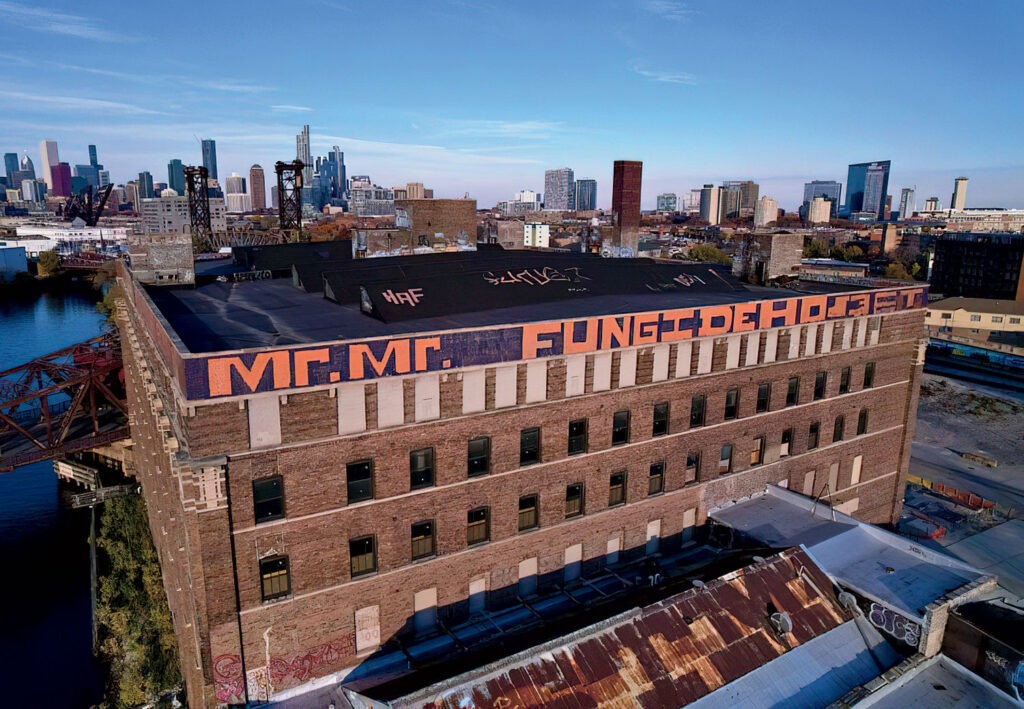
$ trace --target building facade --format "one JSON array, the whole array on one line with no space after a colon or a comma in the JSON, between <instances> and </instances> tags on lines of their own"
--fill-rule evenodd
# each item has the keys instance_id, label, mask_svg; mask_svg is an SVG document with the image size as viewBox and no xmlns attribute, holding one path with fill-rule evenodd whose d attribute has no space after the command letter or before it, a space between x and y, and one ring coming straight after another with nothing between
<instances>
[{"instance_id":1,"label":"building facade","mask_svg":"<svg viewBox=\"0 0 1024 709\"><path fill-rule=\"evenodd\" d=\"M385 327L359 312L359 302L332 311L367 338L322 342L316 336L292 347L240 347L214 326L198 334L177 315L216 293L217 284L157 295L123 272L127 303L120 321L138 470L172 611L191 707L262 700L367 662L390 639L439 632L437 624L510 603L570 578L682 543L716 506L778 483L803 491L808 473L826 481L847 512L870 522L894 522L899 514L920 376L924 288L737 299L735 292L716 305L717 283L703 286L684 274L688 289L708 289L698 308L680 292L639 295L633 312L610 313L596 305L583 317L578 300L569 319L507 321L494 312L483 327L453 315L439 333L407 319ZM431 299L406 278L400 287L373 294L406 319ZM492 261L485 282L535 299L538 280L499 279ZM236 283L232 302L256 302L280 282ZM326 307L318 294L296 294L295 311L275 310L275 318ZM558 287L573 288L564 260L541 271ZM604 279L579 264L575 274L594 287ZM602 261L598 271L630 266L630 261ZM610 285L618 282L617 270L604 271Z\"/></svg>"},{"instance_id":2,"label":"building facade","mask_svg":"<svg viewBox=\"0 0 1024 709\"><path fill-rule=\"evenodd\" d=\"M576 198L576 210L581 211L591 211L597 209L597 180L584 178L576 181L576 188L575 192Z\"/></svg>"},{"instance_id":3,"label":"building facade","mask_svg":"<svg viewBox=\"0 0 1024 709\"><path fill-rule=\"evenodd\" d=\"M754 227L761 227L767 226L776 222L778 218L778 201L767 196L763 196L757 203L754 214Z\"/></svg>"},{"instance_id":4,"label":"building facade","mask_svg":"<svg viewBox=\"0 0 1024 709\"><path fill-rule=\"evenodd\" d=\"M251 206L253 211L262 211L267 208L266 197L265 175L262 167L258 163L251 166L249 173L249 179L251 198Z\"/></svg>"},{"instance_id":5,"label":"building facade","mask_svg":"<svg viewBox=\"0 0 1024 709\"><path fill-rule=\"evenodd\" d=\"M657 212L673 212L677 211L678 205L678 199L676 194L672 193L664 193L657 196Z\"/></svg>"},{"instance_id":6,"label":"building facade","mask_svg":"<svg viewBox=\"0 0 1024 709\"><path fill-rule=\"evenodd\" d=\"M711 184L705 184L701 190L700 203L700 219L711 225L717 225L720 221L720 203L721 189Z\"/></svg>"},{"instance_id":7,"label":"building facade","mask_svg":"<svg viewBox=\"0 0 1024 709\"><path fill-rule=\"evenodd\" d=\"M902 188L899 206L899 217L901 221L905 221L913 216L916 207L915 198L915 190L912 188Z\"/></svg>"},{"instance_id":8,"label":"building facade","mask_svg":"<svg viewBox=\"0 0 1024 709\"><path fill-rule=\"evenodd\" d=\"M216 148L216 143L214 139L203 139L201 143L202 151L202 164L207 169L208 177L214 179L218 179Z\"/></svg>"},{"instance_id":9,"label":"building facade","mask_svg":"<svg viewBox=\"0 0 1024 709\"><path fill-rule=\"evenodd\" d=\"M58 151L58 146L56 141L44 140L40 142L42 177L51 193L54 191L54 183L52 177L52 168L60 162Z\"/></svg>"},{"instance_id":10,"label":"building facade","mask_svg":"<svg viewBox=\"0 0 1024 709\"><path fill-rule=\"evenodd\" d=\"M188 206L188 200L186 196L141 199L133 204L142 217L143 232L147 234L191 234L191 224ZM209 206L212 232L223 233L227 231L226 207L224 198L209 198Z\"/></svg>"},{"instance_id":11,"label":"building facade","mask_svg":"<svg viewBox=\"0 0 1024 709\"><path fill-rule=\"evenodd\" d=\"M947 232L933 241L934 261L930 280L932 289L937 293L949 297L985 298L1023 301L1024 294L1024 234L1014 233L993 233Z\"/></svg>"},{"instance_id":12,"label":"building facade","mask_svg":"<svg viewBox=\"0 0 1024 709\"><path fill-rule=\"evenodd\" d=\"M835 181L815 180L804 184L803 204L808 207L815 197L823 197L830 200L832 212L830 216L834 218L838 216L838 210L841 202L842 184Z\"/></svg>"},{"instance_id":13,"label":"building facade","mask_svg":"<svg viewBox=\"0 0 1024 709\"><path fill-rule=\"evenodd\" d=\"M812 199L807 208L807 221L811 224L828 224L835 211L834 204L827 198L821 196L817 196Z\"/></svg>"},{"instance_id":14,"label":"building facade","mask_svg":"<svg viewBox=\"0 0 1024 709\"><path fill-rule=\"evenodd\" d=\"M968 181L968 177L957 177L954 182L954 189L951 200L950 207L951 211L959 212L964 210L966 206L966 197Z\"/></svg>"},{"instance_id":15,"label":"building facade","mask_svg":"<svg viewBox=\"0 0 1024 709\"><path fill-rule=\"evenodd\" d=\"M184 167L183 162L179 159L173 159L169 161L167 169L168 177L168 184L169 188L174 190L179 195L185 195L185 189Z\"/></svg>"},{"instance_id":16,"label":"building facade","mask_svg":"<svg viewBox=\"0 0 1024 709\"><path fill-rule=\"evenodd\" d=\"M528 222L523 224L523 244L525 247L544 248L548 248L550 244L550 229L549 225L535 222Z\"/></svg>"},{"instance_id":17,"label":"building facade","mask_svg":"<svg viewBox=\"0 0 1024 709\"><path fill-rule=\"evenodd\" d=\"M308 124L303 126L302 132L296 135L296 159L303 163L302 174L304 185L311 185L314 173L314 168L311 150L309 128Z\"/></svg>"},{"instance_id":18,"label":"building facade","mask_svg":"<svg viewBox=\"0 0 1024 709\"><path fill-rule=\"evenodd\" d=\"M575 186L574 173L571 168L560 168L562 169L549 170L545 171L544 210L563 211L570 211L575 209Z\"/></svg>"},{"instance_id":19,"label":"building facade","mask_svg":"<svg viewBox=\"0 0 1024 709\"><path fill-rule=\"evenodd\" d=\"M846 215L861 212L875 213L877 219L881 219L885 197L888 193L888 179L891 162L887 160L848 165L847 192L845 211Z\"/></svg>"}]
</instances>

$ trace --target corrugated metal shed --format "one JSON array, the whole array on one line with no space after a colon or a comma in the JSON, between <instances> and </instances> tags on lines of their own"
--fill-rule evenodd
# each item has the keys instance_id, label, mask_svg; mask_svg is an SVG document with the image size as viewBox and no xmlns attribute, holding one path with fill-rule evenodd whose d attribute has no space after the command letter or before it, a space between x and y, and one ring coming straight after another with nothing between
<instances>
[{"instance_id":1,"label":"corrugated metal shed","mask_svg":"<svg viewBox=\"0 0 1024 709\"><path fill-rule=\"evenodd\" d=\"M643 609L617 617L560 640L390 702L390 706L451 708L482 707L583 707L614 706L665 707L687 704L846 622L850 617L839 605L828 578L801 549L790 550ZM787 613L792 622L792 631L779 634L769 621L771 613Z\"/></svg>"}]
</instances>

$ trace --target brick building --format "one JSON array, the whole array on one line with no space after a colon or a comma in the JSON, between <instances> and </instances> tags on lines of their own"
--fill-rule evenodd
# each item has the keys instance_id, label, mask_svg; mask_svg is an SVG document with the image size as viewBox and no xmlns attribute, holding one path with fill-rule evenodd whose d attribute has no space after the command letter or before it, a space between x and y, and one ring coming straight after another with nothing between
<instances>
[{"instance_id":1,"label":"brick building","mask_svg":"<svg viewBox=\"0 0 1024 709\"><path fill-rule=\"evenodd\" d=\"M613 165L612 209L615 229L615 246L620 249L620 254L626 256L636 256L638 252L639 230L641 209L642 161L616 160Z\"/></svg>"},{"instance_id":2,"label":"brick building","mask_svg":"<svg viewBox=\"0 0 1024 709\"><path fill-rule=\"evenodd\" d=\"M985 298L1024 301L1024 233L991 233L947 232L932 242L935 250L934 263L930 279L934 291L948 297Z\"/></svg>"},{"instance_id":3,"label":"brick building","mask_svg":"<svg viewBox=\"0 0 1024 709\"><path fill-rule=\"evenodd\" d=\"M685 543L705 521L709 509L777 483L816 496L820 479L836 507L863 520L887 524L897 518L909 456L922 360L924 287L816 294L743 286L719 268L518 251L445 254L391 259L397 269L352 259L331 302L280 277L266 280L196 274L196 288L145 286L123 271L127 303L120 316L136 461L164 576L192 707L264 699L368 663L389 640L437 632L436 623L516 602L516 598Z\"/></svg>"}]
</instances>

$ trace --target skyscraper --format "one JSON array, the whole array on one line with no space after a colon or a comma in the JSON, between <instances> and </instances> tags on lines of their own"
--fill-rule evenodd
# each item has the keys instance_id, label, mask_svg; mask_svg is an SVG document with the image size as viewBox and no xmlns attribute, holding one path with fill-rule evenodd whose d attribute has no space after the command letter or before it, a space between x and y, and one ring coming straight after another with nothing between
<instances>
[{"instance_id":1,"label":"skyscraper","mask_svg":"<svg viewBox=\"0 0 1024 709\"><path fill-rule=\"evenodd\" d=\"M951 201L950 208L953 211L962 211L965 209L966 193L968 181L968 177L956 177L954 184L954 190Z\"/></svg>"},{"instance_id":2,"label":"skyscraper","mask_svg":"<svg viewBox=\"0 0 1024 709\"><path fill-rule=\"evenodd\" d=\"M58 148L56 141L44 140L40 142L41 164L41 176L51 192L54 187L51 171L52 167L59 163Z\"/></svg>"},{"instance_id":3,"label":"skyscraper","mask_svg":"<svg viewBox=\"0 0 1024 709\"><path fill-rule=\"evenodd\" d=\"M226 194L245 194L245 182L244 178L236 173L233 173L225 179L225 190Z\"/></svg>"},{"instance_id":4,"label":"skyscraper","mask_svg":"<svg viewBox=\"0 0 1024 709\"><path fill-rule=\"evenodd\" d=\"M263 169L258 163L251 166L249 173L249 181L251 196L251 206L254 211L266 210L266 199L265 178Z\"/></svg>"},{"instance_id":5,"label":"skyscraper","mask_svg":"<svg viewBox=\"0 0 1024 709\"><path fill-rule=\"evenodd\" d=\"M673 193L665 193L657 195L657 212L673 212L677 211L678 201L677 195Z\"/></svg>"},{"instance_id":6,"label":"skyscraper","mask_svg":"<svg viewBox=\"0 0 1024 709\"><path fill-rule=\"evenodd\" d=\"M741 215L742 192L739 185L723 183L719 192L719 207L720 219L733 218L739 218Z\"/></svg>"},{"instance_id":7,"label":"skyscraper","mask_svg":"<svg viewBox=\"0 0 1024 709\"><path fill-rule=\"evenodd\" d=\"M545 175L544 204L545 210L567 211L575 209L575 189L574 172L570 167L551 170L546 170Z\"/></svg>"},{"instance_id":8,"label":"skyscraper","mask_svg":"<svg viewBox=\"0 0 1024 709\"><path fill-rule=\"evenodd\" d=\"M902 188L899 206L899 214L900 220L906 220L912 216L916 206L915 201L915 192L914 188Z\"/></svg>"},{"instance_id":9,"label":"skyscraper","mask_svg":"<svg viewBox=\"0 0 1024 709\"><path fill-rule=\"evenodd\" d=\"M185 181L183 169L183 162L179 159L172 159L168 164L168 182L169 188L174 190L180 196L185 195Z\"/></svg>"},{"instance_id":10,"label":"skyscraper","mask_svg":"<svg viewBox=\"0 0 1024 709\"><path fill-rule=\"evenodd\" d=\"M98 173L98 183L100 188L103 188L110 184L110 175L108 170L104 169L99 169L97 175Z\"/></svg>"},{"instance_id":11,"label":"skyscraper","mask_svg":"<svg viewBox=\"0 0 1024 709\"><path fill-rule=\"evenodd\" d=\"M576 181L575 196L577 210L596 210L596 196L597 184L595 179L581 179Z\"/></svg>"},{"instance_id":12,"label":"skyscraper","mask_svg":"<svg viewBox=\"0 0 1024 709\"><path fill-rule=\"evenodd\" d=\"M728 216L743 217L752 216L756 207L759 195L759 185L753 181L747 180L740 181L735 180L723 182L722 188L732 190L738 190L739 198L738 205L734 211L736 213Z\"/></svg>"},{"instance_id":13,"label":"skyscraper","mask_svg":"<svg viewBox=\"0 0 1024 709\"><path fill-rule=\"evenodd\" d=\"M842 184L835 181L814 180L804 184L803 205L804 209L806 210L815 197L824 197L830 201L832 218L837 217L841 200Z\"/></svg>"},{"instance_id":14,"label":"skyscraper","mask_svg":"<svg viewBox=\"0 0 1024 709\"><path fill-rule=\"evenodd\" d=\"M154 197L153 180L151 173L147 171L139 172L138 181L138 199L148 199Z\"/></svg>"},{"instance_id":15,"label":"skyscraper","mask_svg":"<svg viewBox=\"0 0 1024 709\"><path fill-rule=\"evenodd\" d=\"M406 184L406 191L407 199L424 199L424 187L423 183L417 182L411 182Z\"/></svg>"},{"instance_id":16,"label":"skyscraper","mask_svg":"<svg viewBox=\"0 0 1024 709\"><path fill-rule=\"evenodd\" d=\"M297 148L296 156L304 165L302 172L303 180L304 185L311 185L314 172L311 154L309 130L309 124L303 126L303 130L296 137L296 144Z\"/></svg>"},{"instance_id":17,"label":"skyscraper","mask_svg":"<svg viewBox=\"0 0 1024 709\"><path fill-rule=\"evenodd\" d=\"M331 198L335 200L343 200L346 188L346 172L344 160L344 154L336 144L328 154L328 162L331 167L331 176L332 180L331 191Z\"/></svg>"},{"instance_id":18,"label":"skyscraper","mask_svg":"<svg viewBox=\"0 0 1024 709\"><path fill-rule=\"evenodd\" d=\"M720 195L721 189L716 187L712 184L705 184L701 190L700 203L700 216L701 220L706 222L710 225L717 225L720 221L719 217Z\"/></svg>"},{"instance_id":19,"label":"skyscraper","mask_svg":"<svg viewBox=\"0 0 1024 709\"><path fill-rule=\"evenodd\" d=\"M31 179L36 179L37 175L33 163L27 153L22 157L20 170L29 174Z\"/></svg>"},{"instance_id":20,"label":"skyscraper","mask_svg":"<svg viewBox=\"0 0 1024 709\"><path fill-rule=\"evenodd\" d=\"M849 165L848 171L846 204L844 212L848 215L857 212L870 212L875 214L877 219L881 219L883 215L884 201L888 188L888 180L891 162L887 160Z\"/></svg>"},{"instance_id":21,"label":"skyscraper","mask_svg":"<svg viewBox=\"0 0 1024 709\"><path fill-rule=\"evenodd\" d=\"M762 196L755 207L754 218L754 227L760 227L767 226L772 223L776 222L778 218L778 201L767 196Z\"/></svg>"},{"instance_id":22,"label":"skyscraper","mask_svg":"<svg viewBox=\"0 0 1024 709\"><path fill-rule=\"evenodd\" d=\"M939 202L937 197L931 197L926 200L925 205L925 211L931 212L939 210Z\"/></svg>"},{"instance_id":23,"label":"skyscraper","mask_svg":"<svg viewBox=\"0 0 1024 709\"><path fill-rule=\"evenodd\" d=\"M71 171L69 163L60 162L50 168L51 180L52 180L51 191L56 196L66 197L71 195Z\"/></svg>"},{"instance_id":24,"label":"skyscraper","mask_svg":"<svg viewBox=\"0 0 1024 709\"><path fill-rule=\"evenodd\" d=\"M207 170L209 178L217 179L218 175L217 170L216 144L214 139L202 139L202 149L203 165Z\"/></svg>"},{"instance_id":25,"label":"skyscraper","mask_svg":"<svg viewBox=\"0 0 1024 709\"><path fill-rule=\"evenodd\" d=\"M12 181L14 176L14 173L19 171L19 162L17 153L4 153L4 159L5 173L8 180L8 186L13 185Z\"/></svg>"},{"instance_id":26,"label":"skyscraper","mask_svg":"<svg viewBox=\"0 0 1024 709\"><path fill-rule=\"evenodd\" d=\"M99 188L99 172L98 168L89 164L79 164L75 166L75 174L79 177L84 179L86 184L90 185L95 189Z\"/></svg>"},{"instance_id":27,"label":"skyscraper","mask_svg":"<svg viewBox=\"0 0 1024 709\"><path fill-rule=\"evenodd\" d=\"M97 150L95 145L90 144L88 147L89 160L91 165L95 167L103 167L98 164Z\"/></svg>"},{"instance_id":28,"label":"skyscraper","mask_svg":"<svg viewBox=\"0 0 1024 709\"><path fill-rule=\"evenodd\" d=\"M638 252L639 229L641 208L642 161L616 160L613 165L612 209L617 245L620 249L620 255L624 257L635 257Z\"/></svg>"}]
</instances>

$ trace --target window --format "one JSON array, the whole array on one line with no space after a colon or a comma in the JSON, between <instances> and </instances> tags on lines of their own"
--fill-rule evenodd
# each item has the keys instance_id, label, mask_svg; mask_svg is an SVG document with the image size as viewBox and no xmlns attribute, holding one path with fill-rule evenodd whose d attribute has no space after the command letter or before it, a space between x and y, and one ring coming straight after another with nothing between
<instances>
[{"instance_id":1,"label":"window","mask_svg":"<svg viewBox=\"0 0 1024 709\"><path fill-rule=\"evenodd\" d=\"M665 435L669 432L669 402L654 404L652 435L654 437Z\"/></svg>"},{"instance_id":2,"label":"window","mask_svg":"<svg viewBox=\"0 0 1024 709\"><path fill-rule=\"evenodd\" d=\"M793 429L787 429L782 432L780 448L780 457L785 457L790 455L793 438Z\"/></svg>"},{"instance_id":3,"label":"window","mask_svg":"<svg viewBox=\"0 0 1024 709\"><path fill-rule=\"evenodd\" d=\"M432 486L434 483L434 448L426 448L410 452L410 489L417 489Z\"/></svg>"},{"instance_id":4,"label":"window","mask_svg":"<svg viewBox=\"0 0 1024 709\"><path fill-rule=\"evenodd\" d=\"M620 505L625 503L626 499L626 472L615 473L610 476L609 491L609 507Z\"/></svg>"},{"instance_id":5,"label":"window","mask_svg":"<svg viewBox=\"0 0 1024 709\"><path fill-rule=\"evenodd\" d=\"M283 485L282 476L274 476L253 481L253 499L256 524L277 519L284 518Z\"/></svg>"},{"instance_id":6,"label":"window","mask_svg":"<svg viewBox=\"0 0 1024 709\"><path fill-rule=\"evenodd\" d=\"M950 313L944 313L941 315L942 319L950 319L952 318L952 314Z\"/></svg>"},{"instance_id":7,"label":"window","mask_svg":"<svg viewBox=\"0 0 1024 709\"><path fill-rule=\"evenodd\" d=\"M845 394L850 391L851 369L850 367L844 367L841 371L841 376L839 390L839 394Z\"/></svg>"},{"instance_id":8,"label":"window","mask_svg":"<svg viewBox=\"0 0 1024 709\"><path fill-rule=\"evenodd\" d=\"M685 471L685 482L694 482L698 477L700 469L701 456L700 452L688 452L687 457Z\"/></svg>"},{"instance_id":9,"label":"window","mask_svg":"<svg viewBox=\"0 0 1024 709\"><path fill-rule=\"evenodd\" d=\"M260 568L262 600L265 601L285 596L290 593L290 581L288 556L275 556L260 560Z\"/></svg>"},{"instance_id":10,"label":"window","mask_svg":"<svg viewBox=\"0 0 1024 709\"><path fill-rule=\"evenodd\" d=\"M840 415L835 418L833 438L833 442L843 441L845 422L844 416Z\"/></svg>"},{"instance_id":11,"label":"window","mask_svg":"<svg viewBox=\"0 0 1024 709\"><path fill-rule=\"evenodd\" d=\"M434 535L435 531L433 519L415 523L411 527L412 559L415 560L432 556L436 552L434 551L435 541Z\"/></svg>"},{"instance_id":12,"label":"window","mask_svg":"<svg viewBox=\"0 0 1024 709\"><path fill-rule=\"evenodd\" d=\"M360 501L372 499L374 495L373 486L373 465L371 460L352 462L346 465L347 500L349 504Z\"/></svg>"},{"instance_id":13,"label":"window","mask_svg":"<svg viewBox=\"0 0 1024 709\"><path fill-rule=\"evenodd\" d=\"M873 362L866 363L864 373L863 388L867 389L873 386L875 371L875 363Z\"/></svg>"},{"instance_id":14,"label":"window","mask_svg":"<svg viewBox=\"0 0 1024 709\"><path fill-rule=\"evenodd\" d=\"M814 422L810 424L808 440L808 450L815 450L819 445L819 440L820 422Z\"/></svg>"},{"instance_id":15,"label":"window","mask_svg":"<svg viewBox=\"0 0 1024 709\"><path fill-rule=\"evenodd\" d=\"M813 400L819 400L825 397L827 382L827 372L823 371L819 371L816 375L813 396Z\"/></svg>"},{"instance_id":16,"label":"window","mask_svg":"<svg viewBox=\"0 0 1024 709\"><path fill-rule=\"evenodd\" d=\"M726 391L724 418L726 420L731 420L737 418L738 414L739 394L739 388L732 388Z\"/></svg>"},{"instance_id":17,"label":"window","mask_svg":"<svg viewBox=\"0 0 1024 709\"><path fill-rule=\"evenodd\" d=\"M786 404L787 407L797 405L799 402L799 395L800 381L799 377L792 377L788 379L787 389Z\"/></svg>"},{"instance_id":18,"label":"window","mask_svg":"<svg viewBox=\"0 0 1024 709\"><path fill-rule=\"evenodd\" d=\"M349 544L350 550L350 558L351 576L354 578L358 576L375 572L377 569L375 547L375 538L372 536L368 536L350 540Z\"/></svg>"},{"instance_id":19,"label":"window","mask_svg":"<svg viewBox=\"0 0 1024 709\"><path fill-rule=\"evenodd\" d=\"M568 427L568 455L575 455L585 453L587 449L587 419L580 419L578 420L570 421Z\"/></svg>"},{"instance_id":20,"label":"window","mask_svg":"<svg viewBox=\"0 0 1024 709\"><path fill-rule=\"evenodd\" d=\"M565 517L569 518L582 515L584 511L584 488L583 483L577 483L566 486L565 513Z\"/></svg>"},{"instance_id":21,"label":"window","mask_svg":"<svg viewBox=\"0 0 1024 709\"><path fill-rule=\"evenodd\" d=\"M691 399L690 428L703 426L705 421L705 395L700 394L698 395L693 395Z\"/></svg>"},{"instance_id":22,"label":"window","mask_svg":"<svg viewBox=\"0 0 1024 709\"><path fill-rule=\"evenodd\" d=\"M1019 317L1010 317L1009 319L1009 323L1012 324L1020 324L1021 322L1021 318Z\"/></svg>"},{"instance_id":23,"label":"window","mask_svg":"<svg viewBox=\"0 0 1024 709\"><path fill-rule=\"evenodd\" d=\"M971 316L970 314L970 321L973 322L980 322L981 320L981 316L972 314Z\"/></svg>"},{"instance_id":24,"label":"window","mask_svg":"<svg viewBox=\"0 0 1024 709\"><path fill-rule=\"evenodd\" d=\"M529 495L520 497L519 506L518 527L519 531L523 531L536 528L538 525L538 495Z\"/></svg>"},{"instance_id":25,"label":"window","mask_svg":"<svg viewBox=\"0 0 1024 709\"><path fill-rule=\"evenodd\" d=\"M472 477L487 474L489 470L490 437L478 437L469 440L467 448L467 468L468 476Z\"/></svg>"},{"instance_id":26,"label":"window","mask_svg":"<svg viewBox=\"0 0 1024 709\"><path fill-rule=\"evenodd\" d=\"M754 439L754 448L751 454L751 466L756 466L764 462L765 442L765 437L762 436Z\"/></svg>"},{"instance_id":27,"label":"window","mask_svg":"<svg viewBox=\"0 0 1024 709\"><path fill-rule=\"evenodd\" d=\"M534 427L521 430L520 453L520 465L523 466L539 462L540 458L540 428Z\"/></svg>"},{"instance_id":28,"label":"window","mask_svg":"<svg viewBox=\"0 0 1024 709\"><path fill-rule=\"evenodd\" d=\"M759 384L758 388L756 406L756 413L762 413L769 410L770 404L771 384L766 382Z\"/></svg>"},{"instance_id":29,"label":"window","mask_svg":"<svg viewBox=\"0 0 1024 709\"><path fill-rule=\"evenodd\" d=\"M613 418L612 435L611 446L618 446L629 442L630 411L619 411L614 413Z\"/></svg>"},{"instance_id":30,"label":"window","mask_svg":"<svg viewBox=\"0 0 1024 709\"><path fill-rule=\"evenodd\" d=\"M868 427L868 409L861 409L858 416L857 435L863 435L867 433Z\"/></svg>"},{"instance_id":31,"label":"window","mask_svg":"<svg viewBox=\"0 0 1024 709\"><path fill-rule=\"evenodd\" d=\"M477 544L489 541L489 526L490 520L489 507L481 507L469 511L467 514L467 544L471 546Z\"/></svg>"},{"instance_id":32,"label":"window","mask_svg":"<svg viewBox=\"0 0 1024 709\"><path fill-rule=\"evenodd\" d=\"M719 474L727 474L732 472L732 459L733 447L730 443L722 446L720 456L720 460L718 470Z\"/></svg>"},{"instance_id":33,"label":"window","mask_svg":"<svg viewBox=\"0 0 1024 709\"><path fill-rule=\"evenodd\" d=\"M657 462L650 465L649 480L649 484L648 495L654 495L662 493L664 489L664 474L665 466L664 462Z\"/></svg>"},{"instance_id":34,"label":"window","mask_svg":"<svg viewBox=\"0 0 1024 709\"><path fill-rule=\"evenodd\" d=\"M991 321L994 323L1002 323L1004 319L1003 316L992 316Z\"/></svg>"}]
</instances>

